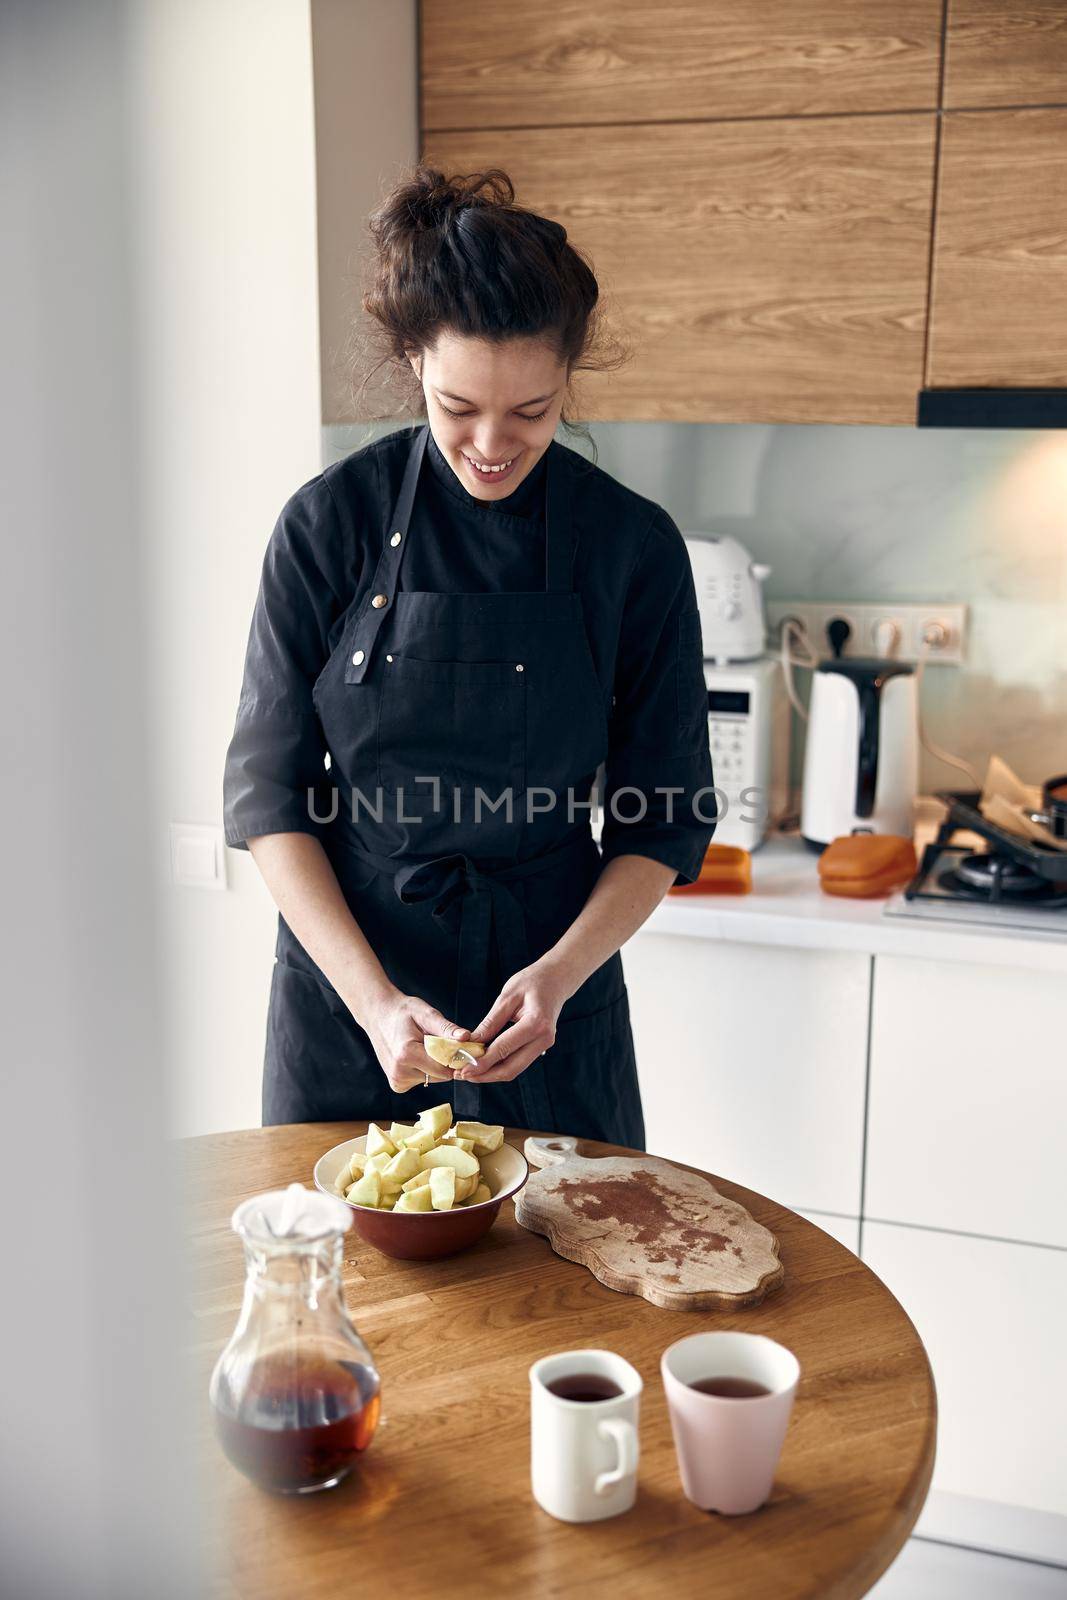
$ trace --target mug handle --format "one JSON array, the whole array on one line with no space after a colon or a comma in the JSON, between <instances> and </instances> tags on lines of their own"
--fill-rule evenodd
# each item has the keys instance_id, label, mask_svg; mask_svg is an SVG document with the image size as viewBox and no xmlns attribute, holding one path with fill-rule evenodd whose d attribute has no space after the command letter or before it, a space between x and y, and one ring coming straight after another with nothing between
<instances>
[{"instance_id":1,"label":"mug handle","mask_svg":"<svg viewBox=\"0 0 1067 1600\"><path fill-rule=\"evenodd\" d=\"M595 1492L599 1495L636 1473L638 1462L637 1435L635 1427L630 1421L622 1419L607 1419L598 1424L600 1436L612 1438L617 1446L618 1458L617 1465L613 1470L599 1474L595 1483Z\"/></svg>"}]
</instances>

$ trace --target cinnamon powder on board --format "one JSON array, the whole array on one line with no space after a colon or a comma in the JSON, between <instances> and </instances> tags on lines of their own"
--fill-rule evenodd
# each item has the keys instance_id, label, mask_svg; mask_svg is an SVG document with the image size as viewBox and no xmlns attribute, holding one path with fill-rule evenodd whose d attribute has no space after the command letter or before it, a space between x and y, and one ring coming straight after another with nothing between
<instances>
[{"instance_id":1,"label":"cinnamon powder on board","mask_svg":"<svg viewBox=\"0 0 1067 1600\"><path fill-rule=\"evenodd\" d=\"M574 1211L585 1220L617 1225L629 1230L632 1243L643 1247L651 1264L669 1263L680 1268L692 1261L722 1253L731 1242L724 1235L694 1224L690 1201L662 1184L656 1174L639 1170L625 1178L594 1178L572 1177L560 1179L557 1189L569 1193Z\"/></svg>"}]
</instances>

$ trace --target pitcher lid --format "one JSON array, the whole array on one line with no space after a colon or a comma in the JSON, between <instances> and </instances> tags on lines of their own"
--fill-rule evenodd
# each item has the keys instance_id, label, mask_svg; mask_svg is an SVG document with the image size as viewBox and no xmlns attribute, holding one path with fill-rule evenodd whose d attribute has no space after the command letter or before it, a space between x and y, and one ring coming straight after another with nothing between
<instances>
[{"instance_id":1,"label":"pitcher lid","mask_svg":"<svg viewBox=\"0 0 1067 1600\"><path fill-rule=\"evenodd\" d=\"M245 1200L233 1212L230 1225L240 1236L264 1243L319 1239L332 1233L345 1233L352 1225L352 1208L339 1198L294 1182L285 1189L268 1191Z\"/></svg>"}]
</instances>

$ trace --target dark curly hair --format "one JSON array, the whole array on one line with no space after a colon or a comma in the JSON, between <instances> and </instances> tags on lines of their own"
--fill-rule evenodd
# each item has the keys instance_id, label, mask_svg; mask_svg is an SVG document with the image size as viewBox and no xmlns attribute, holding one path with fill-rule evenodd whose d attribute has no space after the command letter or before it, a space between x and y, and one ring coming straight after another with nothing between
<instances>
[{"instance_id":1,"label":"dark curly hair","mask_svg":"<svg viewBox=\"0 0 1067 1600\"><path fill-rule=\"evenodd\" d=\"M516 204L513 182L501 168L453 177L422 163L395 185L368 220L374 247L361 302L371 322L354 341L363 376L355 395L359 415L369 381L384 370L400 402L397 410L416 417L425 415L425 396L406 354L433 347L442 331L498 342L517 337L543 338L568 370L568 394L561 420L567 429L589 437L566 413L574 374L583 370L612 370L629 357L623 343L604 332L597 280L585 256L569 242L564 226Z\"/></svg>"}]
</instances>

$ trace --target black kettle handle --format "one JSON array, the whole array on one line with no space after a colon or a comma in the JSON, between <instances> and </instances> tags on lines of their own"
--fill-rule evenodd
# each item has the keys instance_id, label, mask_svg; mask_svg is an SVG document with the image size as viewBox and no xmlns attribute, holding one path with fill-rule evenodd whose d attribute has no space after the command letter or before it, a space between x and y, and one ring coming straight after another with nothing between
<instances>
[{"instance_id":1,"label":"black kettle handle","mask_svg":"<svg viewBox=\"0 0 1067 1600\"><path fill-rule=\"evenodd\" d=\"M857 774L854 811L857 817L867 819L873 815L878 772L880 707L882 681L880 676L856 683L859 703L859 728Z\"/></svg>"}]
</instances>

